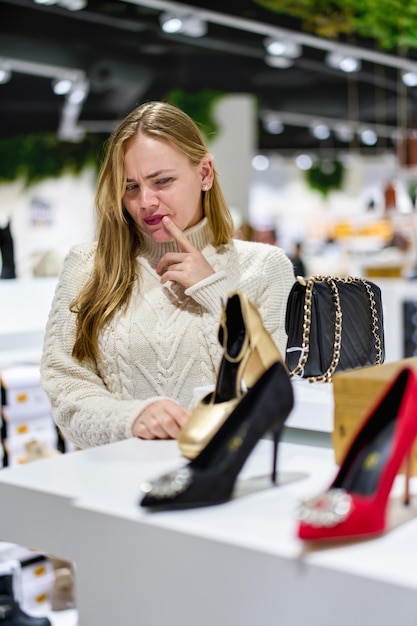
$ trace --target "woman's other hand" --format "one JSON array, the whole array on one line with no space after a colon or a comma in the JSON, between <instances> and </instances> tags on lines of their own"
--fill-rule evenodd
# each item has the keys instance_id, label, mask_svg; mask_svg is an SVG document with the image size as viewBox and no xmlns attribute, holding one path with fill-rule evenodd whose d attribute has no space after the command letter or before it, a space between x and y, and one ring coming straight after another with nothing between
<instances>
[{"instance_id":1,"label":"woman's other hand","mask_svg":"<svg viewBox=\"0 0 417 626\"><path fill-rule=\"evenodd\" d=\"M180 431L191 415L191 411L171 400L167 399L163 399L152 403L142 411L134 423L133 428L133 435L139 438L148 440L153 439L176 439Z\"/></svg>"}]
</instances>

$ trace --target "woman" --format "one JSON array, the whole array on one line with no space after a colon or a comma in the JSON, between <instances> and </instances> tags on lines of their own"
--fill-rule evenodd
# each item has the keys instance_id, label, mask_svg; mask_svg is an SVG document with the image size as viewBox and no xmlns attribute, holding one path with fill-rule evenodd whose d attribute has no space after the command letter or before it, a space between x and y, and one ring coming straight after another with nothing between
<instances>
[{"instance_id":1,"label":"woman","mask_svg":"<svg viewBox=\"0 0 417 626\"><path fill-rule=\"evenodd\" d=\"M281 249L257 243L234 240L232 219L221 190L212 157L196 124L182 110L163 102L148 102L131 112L109 138L97 188L97 242L75 246L66 258L53 301L46 330L41 366L42 384L50 399L54 418L63 435L81 449L133 437L148 439L176 438L190 416L194 389L214 383L222 352L217 336L222 305L231 289L241 289L259 310L265 325L282 353L285 349L286 338L284 325L287 297L294 280L291 262Z\"/></svg>"}]
</instances>

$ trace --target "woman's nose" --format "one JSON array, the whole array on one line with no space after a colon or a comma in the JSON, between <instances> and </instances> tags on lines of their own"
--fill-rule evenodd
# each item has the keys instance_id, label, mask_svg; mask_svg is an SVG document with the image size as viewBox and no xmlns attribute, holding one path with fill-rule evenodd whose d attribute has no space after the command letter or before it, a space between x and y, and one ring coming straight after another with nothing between
<instances>
[{"instance_id":1,"label":"woman's nose","mask_svg":"<svg viewBox=\"0 0 417 626\"><path fill-rule=\"evenodd\" d=\"M157 195L153 189L144 185L141 189L140 195L141 205L146 208L146 207L153 206L157 205L159 203Z\"/></svg>"}]
</instances>

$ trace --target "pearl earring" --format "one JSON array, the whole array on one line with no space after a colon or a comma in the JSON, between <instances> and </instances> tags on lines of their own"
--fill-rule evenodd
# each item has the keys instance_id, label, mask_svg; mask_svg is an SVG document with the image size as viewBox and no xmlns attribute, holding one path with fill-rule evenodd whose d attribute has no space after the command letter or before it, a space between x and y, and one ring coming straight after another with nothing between
<instances>
[{"instance_id":1,"label":"pearl earring","mask_svg":"<svg viewBox=\"0 0 417 626\"><path fill-rule=\"evenodd\" d=\"M204 191L208 191L210 187L209 186L208 184L204 184L202 187L203 192Z\"/></svg>"}]
</instances>

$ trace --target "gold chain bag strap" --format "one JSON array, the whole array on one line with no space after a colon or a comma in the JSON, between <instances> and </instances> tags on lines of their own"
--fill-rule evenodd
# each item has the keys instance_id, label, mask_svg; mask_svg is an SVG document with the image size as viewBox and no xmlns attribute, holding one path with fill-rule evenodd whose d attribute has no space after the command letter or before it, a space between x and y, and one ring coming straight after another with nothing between
<instances>
[{"instance_id":1,"label":"gold chain bag strap","mask_svg":"<svg viewBox=\"0 0 417 626\"><path fill-rule=\"evenodd\" d=\"M383 363L385 358L381 293L379 287L370 281L350 276L344 278L318 275L305 279L299 276L292 289L287 303L286 328L288 337L286 359L291 375L306 378L313 383L330 382L335 371ZM331 306L333 310L331 319L327 318L320 324L320 316L323 311L328 313ZM346 342L348 354L343 353L343 336L348 333ZM312 354L311 335L313 325L314 331L314 354ZM331 304L323 289L324 285L331 296ZM344 321L343 306L348 307L347 316ZM294 362L294 353L299 353L298 362ZM344 297L342 305L340 292L342 289ZM370 323L366 324L365 316ZM300 338L300 325L302 329Z\"/></svg>"}]
</instances>

